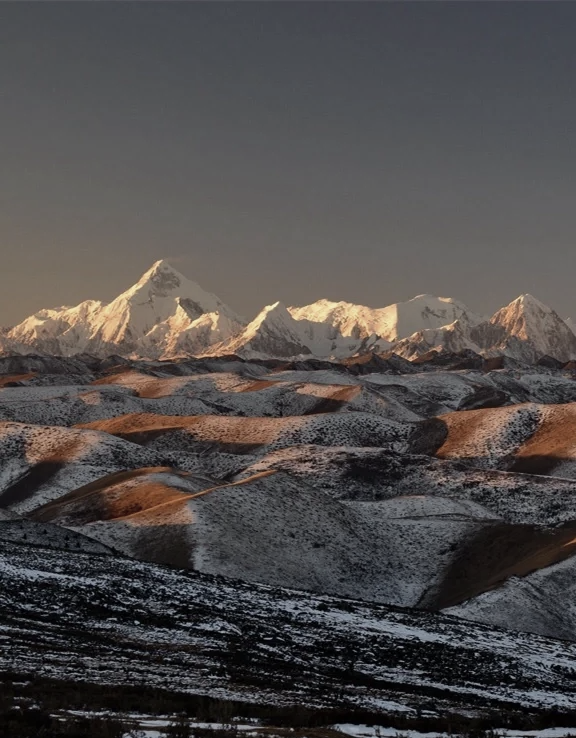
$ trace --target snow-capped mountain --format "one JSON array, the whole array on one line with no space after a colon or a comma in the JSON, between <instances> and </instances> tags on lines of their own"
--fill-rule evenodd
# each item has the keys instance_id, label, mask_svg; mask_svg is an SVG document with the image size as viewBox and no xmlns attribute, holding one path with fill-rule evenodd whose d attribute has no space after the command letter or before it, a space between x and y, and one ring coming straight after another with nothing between
<instances>
[{"instance_id":1,"label":"snow-capped mountain","mask_svg":"<svg viewBox=\"0 0 576 738\"><path fill-rule=\"evenodd\" d=\"M386 351L392 346L391 342L408 335L421 328L437 328L458 318L465 318L471 325L482 321L463 304L448 298L438 298L431 295L420 295L408 301L377 309L345 302L332 302L324 299L307 306L287 308L279 302L266 307L242 333L223 345L215 347L212 351L226 353L236 353L245 357L312 355L323 357L343 358L365 351Z\"/></svg>"},{"instance_id":2,"label":"snow-capped mountain","mask_svg":"<svg viewBox=\"0 0 576 738\"><path fill-rule=\"evenodd\" d=\"M394 351L403 357L411 359L433 349L457 352L469 349L486 356L495 355L506 355L521 361L531 363L546 355L562 361L568 361L576 356L576 336L568 324L554 311L529 294L524 294L498 311L487 321L480 322L470 321L464 316L450 324L435 330L422 330L395 344Z\"/></svg>"},{"instance_id":3,"label":"snow-capped mountain","mask_svg":"<svg viewBox=\"0 0 576 738\"><path fill-rule=\"evenodd\" d=\"M337 329L343 336L361 339L377 336L391 342L407 337L420 330L433 329L448 325L465 316L471 324L481 323L482 318L476 315L463 304L450 298L439 297L423 294L406 301L375 309L345 302L332 302L325 299L303 307L292 307L288 310L295 319L316 322L327 323Z\"/></svg>"},{"instance_id":4,"label":"snow-capped mountain","mask_svg":"<svg viewBox=\"0 0 576 738\"><path fill-rule=\"evenodd\" d=\"M304 342L300 327L281 302L277 302L271 305L266 306L246 328L227 342L219 344L213 348L213 353L234 353L249 358L270 356L287 357L312 354L311 350Z\"/></svg>"},{"instance_id":5,"label":"snow-capped mountain","mask_svg":"<svg viewBox=\"0 0 576 738\"><path fill-rule=\"evenodd\" d=\"M104 306L100 301L88 300L75 307L62 307L40 310L9 331L6 338L14 345L29 346L40 352L58 355L82 351L89 341L93 323Z\"/></svg>"},{"instance_id":6,"label":"snow-capped mountain","mask_svg":"<svg viewBox=\"0 0 576 738\"><path fill-rule=\"evenodd\" d=\"M203 290L199 285L183 276L166 262L161 260L155 263L136 284L106 305L96 301L86 301L75 307L66 307L40 311L9 331L7 337L9 341L45 353L67 355L82 352L104 355L113 353L126 354L141 354L153 359L166 354L198 352L235 334L243 325L244 321L216 296Z\"/></svg>"},{"instance_id":7,"label":"snow-capped mountain","mask_svg":"<svg viewBox=\"0 0 576 738\"><path fill-rule=\"evenodd\" d=\"M233 354L248 358L313 356L323 358L342 359L368 352L379 353L391 351L407 359L413 359L431 350L457 352L468 350L485 356L504 355L525 362L533 362L546 355L565 362L576 357L576 335L572 324L530 295L522 295L488 319L481 317L456 300L424 294L407 301L380 308L322 299L309 305L289 308L278 302L266 307L248 324L216 296L182 275L165 261L157 261L134 285L108 304L90 299L76 306L40 310L13 328L0 331L0 355L35 353L62 356L86 353L99 357L115 354L153 359L191 355L195 356Z\"/></svg>"},{"instance_id":8,"label":"snow-capped mountain","mask_svg":"<svg viewBox=\"0 0 576 738\"><path fill-rule=\"evenodd\" d=\"M282 303L278 302L264 308L243 331L228 341L213 347L210 353L217 354L233 353L246 358L281 357L308 356L343 358L370 350L384 351L390 347L390 343L372 332L354 330L350 333L344 333L329 321L318 321L295 317L293 308L287 309Z\"/></svg>"},{"instance_id":9,"label":"snow-capped mountain","mask_svg":"<svg viewBox=\"0 0 576 738\"><path fill-rule=\"evenodd\" d=\"M523 360L532 361L543 355L548 355L565 362L576 356L576 337L571 329L556 312L529 294L523 294L507 306L496 312L490 321L493 326L498 326L505 330L504 337L500 345L504 352L515 338L522 342L524 350ZM514 351L519 351L517 341Z\"/></svg>"}]
</instances>

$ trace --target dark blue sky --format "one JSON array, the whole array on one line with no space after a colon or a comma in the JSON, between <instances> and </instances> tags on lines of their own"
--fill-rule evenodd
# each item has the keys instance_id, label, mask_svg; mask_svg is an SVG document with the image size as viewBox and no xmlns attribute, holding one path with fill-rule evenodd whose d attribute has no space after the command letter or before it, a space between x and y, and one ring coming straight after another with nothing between
<instances>
[{"instance_id":1,"label":"dark blue sky","mask_svg":"<svg viewBox=\"0 0 576 738\"><path fill-rule=\"evenodd\" d=\"M72 304L89 297L109 299L133 282L154 260L164 257L250 318L263 304L278 300L299 305L325 296L378 306L426 292L457 297L486 313L528 290L566 315L576 315L576 82L576 4L568 2L351 2L0 3L0 242L1 256L0 324L10 324L42 306Z\"/></svg>"}]
</instances>

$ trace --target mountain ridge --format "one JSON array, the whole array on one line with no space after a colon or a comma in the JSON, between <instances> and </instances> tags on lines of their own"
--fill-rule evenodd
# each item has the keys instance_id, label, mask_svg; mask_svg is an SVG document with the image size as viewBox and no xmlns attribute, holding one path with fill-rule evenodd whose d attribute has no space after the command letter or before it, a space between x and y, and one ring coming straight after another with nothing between
<instances>
[{"instance_id":1,"label":"mountain ridge","mask_svg":"<svg viewBox=\"0 0 576 738\"><path fill-rule=\"evenodd\" d=\"M279 302L265 307L249 323L215 295L181 274L165 260L159 260L131 287L107 304L96 300L87 300L74 307L65 306L38 311L0 335L0 355L35 353L62 356L87 353L101 358L113 354L131 358L162 359L186 356L211 356L235 354L243 358L291 358L301 356L342 359L369 352L380 353L392 351L402 357L412 360L432 350L453 352L472 351L486 357L501 355L532 364L545 355L564 362L576 359L576 336L571 319L565 321L553 310L528 293L524 293L489 318L476 314L463 303L452 298L425 294L380 308L322 299L308 305L288 307Z\"/></svg>"}]
</instances>

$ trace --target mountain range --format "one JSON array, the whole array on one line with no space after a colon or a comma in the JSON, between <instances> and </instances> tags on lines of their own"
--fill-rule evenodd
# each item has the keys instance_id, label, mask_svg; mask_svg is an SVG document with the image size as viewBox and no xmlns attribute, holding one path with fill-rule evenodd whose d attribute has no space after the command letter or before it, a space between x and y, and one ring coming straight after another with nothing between
<instances>
[{"instance_id":1,"label":"mountain range","mask_svg":"<svg viewBox=\"0 0 576 738\"><path fill-rule=\"evenodd\" d=\"M279 302L266 307L249 323L216 296L185 277L163 259L155 263L137 283L108 304L89 299L75 307L61 307L41 310L14 327L4 329L0 335L0 354L38 354L69 356L86 353L98 357L117 355L134 358L161 359L189 356L214 356L235 354L245 359L300 356L342 359L369 352L399 356L413 360L431 351L472 352L487 357L502 355L532 364L546 355L564 363L576 358L576 337L573 324L529 294L523 294L488 318L476 314L464 304L453 299L424 294L409 300L379 308L322 299L306 306L288 307Z\"/></svg>"}]
</instances>

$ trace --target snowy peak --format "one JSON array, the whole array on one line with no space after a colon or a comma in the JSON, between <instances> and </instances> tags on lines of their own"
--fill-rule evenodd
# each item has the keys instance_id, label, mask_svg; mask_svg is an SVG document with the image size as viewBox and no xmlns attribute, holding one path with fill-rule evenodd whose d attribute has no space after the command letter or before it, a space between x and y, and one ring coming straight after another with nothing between
<instances>
[{"instance_id":1,"label":"snowy peak","mask_svg":"<svg viewBox=\"0 0 576 738\"><path fill-rule=\"evenodd\" d=\"M253 340L265 335L272 336L281 337L288 340L292 343L299 344L301 340L301 336L297 321L294 320L283 303L277 302L264 308L246 328L242 335L244 340Z\"/></svg>"},{"instance_id":2,"label":"snowy peak","mask_svg":"<svg viewBox=\"0 0 576 738\"><path fill-rule=\"evenodd\" d=\"M255 327L260 326L265 322L278 322L289 325L294 322L285 305L282 302L278 301L270 305L265 306L248 327L253 326Z\"/></svg>"},{"instance_id":3,"label":"snowy peak","mask_svg":"<svg viewBox=\"0 0 576 738\"><path fill-rule=\"evenodd\" d=\"M187 281L186 278L164 259L162 259L157 261L145 272L137 283L137 285L141 285L156 281L171 280L175 281L175 286L178 287L181 282Z\"/></svg>"},{"instance_id":4,"label":"snowy peak","mask_svg":"<svg viewBox=\"0 0 576 738\"><path fill-rule=\"evenodd\" d=\"M195 282L186 278L165 261L157 262L141 277L139 281L104 308L90 340L102 352L104 346L120 346L122 351L138 353L141 342L146 344L148 356L163 355L168 345L173 345L178 341L173 334L174 330L179 332L188 331L199 318L206 314L217 313L226 317L231 324L231 331L235 332L242 326L242 320L214 294L205 291ZM220 339L220 334L212 340L204 329L201 342L196 348L202 349ZM154 342L145 339L152 330L156 337L162 335L164 340L154 350ZM189 333L187 345L193 349L194 344ZM165 330L160 329L165 324Z\"/></svg>"},{"instance_id":5,"label":"snowy peak","mask_svg":"<svg viewBox=\"0 0 576 738\"><path fill-rule=\"evenodd\" d=\"M500 324L509 323L514 320L522 319L525 320L540 320L545 316L554 314L554 311L529 293L525 293L518 297L506 306L497 311L491 319L491 322Z\"/></svg>"},{"instance_id":6,"label":"snowy peak","mask_svg":"<svg viewBox=\"0 0 576 738\"><path fill-rule=\"evenodd\" d=\"M114 307L127 303L135 306L147 305L172 312L175 303L180 303L187 311L196 313L195 318L199 317L203 313L221 310L231 316L239 319L237 315L215 295L204 290L195 282L185 277L164 260L160 260L153 265L140 279L137 283L123 293L108 306L109 311L114 312Z\"/></svg>"},{"instance_id":7,"label":"snowy peak","mask_svg":"<svg viewBox=\"0 0 576 738\"><path fill-rule=\"evenodd\" d=\"M94 301L87 301L75 307L40 311L9 331L8 339L19 345L30 346L35 350L58 355L86 352L101 356L117 353L124 355L136 354L149 358L158 358L175 347L191 352L204 350L211 345L228 338L242 328L244 321L238 316L215 295L204 290L196 283L186 278L163 259L153 264L136 283L107 305ZM214 316L197 324L204 315ZM185 341L180 340L181 334L185 334Z\"/></svg>"},{"instance_id":8,"label":"snowy peak","mask_svg":"<svg viewBox=\"0 0 576 738\"><path fill-rule=\"evenodd\" d=\"M223 346L216 347L216 353L220 350L225 353L235 353L246 358L253 358L261 356L284 357L289 357L301 355L308 355L312 353L306 342L298 323L288 311L285 305L280 302L276 302L264 308L248 326L237 336Z\"/></svg>"},{"instance_id":9,"label":"snowy peak","mask_svg":"<svg viewBox=\"0 0 576 738\"><path fill-rule=\"evenodd\" d=\"M533 362L546 355L564 362L576 358L576 336L573 324L563 320L550 308L528 293L522 295L487 319L477 315L456 299L425 294L380 308L323 299L305 306L287 308L281 301L268 305L248 324L216 296L182 274L165 260L158 260L129 288L107 305L90 299L76 306L41 310L0 335L0 353L41 353L60 356L87 353L102 357L114 354L151 359L236 353L245 357L292 357L307 355L330 359L341 359L363 353L392 350L406 358L414 358L433 349L455 352L468 350L488 356L503 354L524 362Z\"/></svg>"},{"instance_id":10,"label":"snowy peak","mask_svg":"<svg viewBox=\"0 0 576 738\"><path fill-rule=\"evenodd\" d=\"M129 298L143 293L151 296L166 297L172 294L179 294L181 290L182 285L189 281L167 262L162 259L153 264L132 287L125 291L120 297Z\"/></svg>"},{"instance_id":11,"label":"snowy peak","mask_svg":"<svg viewBox=\"0 0 576 738\"><path fill-rule=\"evenodd\" d=\"M549 355L561 361L568 361L576 357L576 336L563 319L552 309L529 294L522 294L507 306L497 311L491 319L491 324L501 327L506 334L505 344L511 337L524 342L528 351L525 358L532 360L543 355Z\"/></svg>"}]
</instances>

